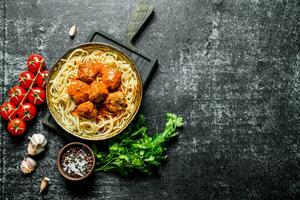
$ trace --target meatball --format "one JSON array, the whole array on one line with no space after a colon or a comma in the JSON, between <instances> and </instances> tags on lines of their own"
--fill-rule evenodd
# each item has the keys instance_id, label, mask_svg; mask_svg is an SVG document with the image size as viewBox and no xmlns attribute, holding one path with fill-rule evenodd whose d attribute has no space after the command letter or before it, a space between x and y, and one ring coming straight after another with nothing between
<instances>
[{"instance_id":1,"label":"meatball","mask_svg":"<svg viewBox=\"0 0 300 200\"><path fill-rule=\"evenodd\" d=\"M85 102L79 105L76 110L78 115L85 118L92 119L90 118L95 118L97 115L97 109L95 105L90 101L86 101L88 102Z\"/></svg>"},{"instance_id":2,"label":"meatball","mask_svg":"<svg viewBox=\"0 0 300 200\"><path fill-rule=\"evenodd\" d=\"M82 103L86 101L88 101L89 97L89 92L88 94L89 88L90 86L84 82L79 80L73 80L68 86L67 91L69 95L76 104L78 104Z\"/></svg>"},{"instance_id":3,"label":"meatball","mask_svg":"<svg viewBox=\"0 0 300 200\"><path fill-rule=\"evenodd\" d=\"M122 92L118 91L117 92L111 93L109 94L104 103L105 106L108 111L115 113L122 111L125 107L126 103L124 94Z\"/></svg>"},{"instance_id":4,"label":"meatball","mask_svg":"<svg viewBox=\"0 0 300 200\"><path fill-rule=\"evenodd\" d=\"M90 86L89 93L89 100L93 102L94 103L99 103L105 100L108 95L108 91L106 87L102 82L95 81L94 80Z\"/></svg>"},{"instance_id":5,"label":"meatball","mask_svg":"<svg viewBox=\"0 0 300 200\"><path fill-rule=\"evenodd\" d=\"M88 63L83 63L79 64L78 69L77 75L79 79L85 82L90 84L91 83L95 80L98 73L102 70L103 66L102 64L98 63L86 62Z\"/></svg>"},{"instance_id":6,"label":"meatball","mask_svg":"<svg viewBox=\"0 0 300 200\"><path fill-rule=\"evenodd\" d=\"M107 86L108 90L112 91L119 87L119 86L121 82L121 78L122 74L117 68L111 67L107 67L102 70L103 72L102 80L105 85Z\"/></svg>"}]
</instances>

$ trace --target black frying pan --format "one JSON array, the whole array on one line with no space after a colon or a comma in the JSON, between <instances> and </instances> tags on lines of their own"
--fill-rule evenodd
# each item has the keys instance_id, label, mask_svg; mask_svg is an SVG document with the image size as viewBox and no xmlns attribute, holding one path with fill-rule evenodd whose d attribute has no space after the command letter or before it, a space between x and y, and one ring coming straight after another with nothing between
<instances>
[{"instance_id":1,"label":"black frying pan","mask_svg":"<svg viewBox=\"0 0 300 200\"><path fill-rule=\"evenodd\" d=\"M87 140L97 141L102 140L113 137L123 131L130 123L134 118L137 113L141 103L142 97L142 93L143 89L141 76L135 62L123 51L116 46L109 44L105 43L93 42L89 42L77 46L70 49L59 58L54 64L50 73L46 91L47 101L48 107L51 114L57 124L68 133L76 137ZM55 76L60 69L60 65L61 59L67 58L71 52L78 48L80 48L89 51L100 50L109 51L113 51L117 53L117 55L131 65L131 66L137 75L138 79L138 87L137 100L135 105L135 111L127 122L124 127L115 131L109 133L105 135L102 134L98 134L94 136L88 135L78 135L69 130L63 123L60 116L53 106L51 101L51 97L49 91L51 84L49 83ZM127 30L123 42L127 47L131 49L135 49L132 43L138 33L142 28L153 12L153 6L145 4L139 4L137 8L132 16Z\"/></svg>"}]
</instances>

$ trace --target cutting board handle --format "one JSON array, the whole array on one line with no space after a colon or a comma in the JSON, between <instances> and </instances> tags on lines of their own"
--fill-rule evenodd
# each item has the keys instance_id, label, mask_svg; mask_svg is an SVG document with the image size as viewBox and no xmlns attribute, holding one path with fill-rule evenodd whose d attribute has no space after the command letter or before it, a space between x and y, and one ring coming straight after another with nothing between
<instances>
[{"instance_id":1,"label":"cutting board handle","mask_svg":"<svg viewBox=\"0 0 300 200\"><path fill-rule=\"evenodd\" d=\"M133 13L129 21L129 22L123 41L127 44L132 46L135 39L140 32L145 26L147 22L150 18L152 15L154 10L153 6L145 3L139 3L133 12Z\"/></svg>"}]
</instances>

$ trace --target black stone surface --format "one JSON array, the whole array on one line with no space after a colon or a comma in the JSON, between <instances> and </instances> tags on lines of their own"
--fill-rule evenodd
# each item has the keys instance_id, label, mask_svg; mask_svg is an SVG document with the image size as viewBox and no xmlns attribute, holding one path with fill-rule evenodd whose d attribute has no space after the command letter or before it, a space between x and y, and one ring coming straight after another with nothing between
<instances>
[{"instance_id":1,"label":"black stone surface","mask_svg":"<svg viewBox=\"0 0 300 200\"><path fill-rule=\"evenodd\" d=\"M136 42L137 46L159 60L159 66L144 95L141 111L147 118L152 132L163 127L165 112L173 112L185 117L185 127L181 130L177 141L172 144L168 151L169 159L159 170L157 175L123 178L115 174L98 173L85 183L80 185L68 184L59 174L56 167L56 159L58 151L66 142L60 134L44 129L40 122L45 112L43 107L38 118L31 126L26 136L36 133L44 133L48 139L49 143L47 151L37 159L39 165L33 175L25 176L20 173L19 166L26 148L27 140L15 140L9 136L1 123L1 199L179 199L300 199L300 104L299 99L300 85L300 37L300 4L298 0L291 1L279 0L197 0L183 1L153 0L155 15L150 24ZM45 0L2 0L0 7L0 49L1 71L0 75L1 101L7 98L7 90L16 83L18 74L25 69L25 59L30 53L41 52L50 67L55 60L70 47L85 41L91 30L100 29L118 37L123 35L131 12L138 1L113 0L107 1L89 0ZM38 191L39 180L44 174L51 179L51 184L47 193L40 195ZM78 33L73 41L68 37L68 30L75 22L78 27Z\"/></svg>"}]
</instances>

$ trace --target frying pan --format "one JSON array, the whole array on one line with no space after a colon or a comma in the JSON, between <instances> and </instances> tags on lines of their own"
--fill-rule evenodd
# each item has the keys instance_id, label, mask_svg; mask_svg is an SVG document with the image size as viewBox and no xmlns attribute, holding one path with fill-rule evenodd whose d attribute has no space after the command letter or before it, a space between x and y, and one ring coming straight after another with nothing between
<instances>
[{"instance_id":1,"label":"frying pan","mask_svg":"<svg viewBox=\"0 0 300 200\"><path fill-rule=\"evenodd\" d=\"M139 109L141 103L143 87L140 73L134 61L123 51L115 46L111 44L96 42L87 42L71 48L64 53L55 63L52 67L47 84L46 92L47 104L50 112L52 116L55 121L63 130L72 135L78 138L86 140L94 141L98 141L107 139L112 137L120 133L129 125L136 115ZM51 95L49 91L51 85L50 81L54 79L60 69L61 65L62 59L66 59L72 52L79 48L91 52L95 50L112 51L117 54L118 58L125 61L130 64L133 70L136 74L138 79L136 99L134 107L134 111L123 127L108 133L109 134L104 134L86 135L88 134L79 135L69 130L63 122L62 122L60 114L54 108L53 104L51 101ZM125 41L126 45L132 48L136 48L132 45L132 41L135 37L138 32L153 12L153 6L145 4L141 4L137 6L137 7L132 17L125 35Z\"/></svg>"}]
</instances>

